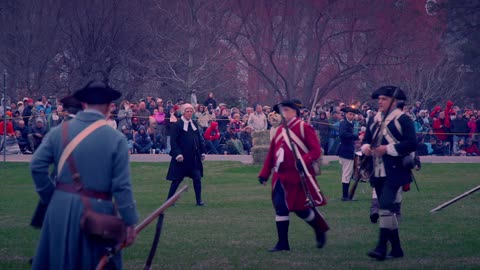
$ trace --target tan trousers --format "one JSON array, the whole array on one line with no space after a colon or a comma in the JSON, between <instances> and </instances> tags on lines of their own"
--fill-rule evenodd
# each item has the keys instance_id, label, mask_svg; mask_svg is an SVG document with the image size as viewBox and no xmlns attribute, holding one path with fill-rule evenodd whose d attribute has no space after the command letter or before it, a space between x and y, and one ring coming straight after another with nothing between
<instances>
[{"instance_id":1,"label":"tan trousers","mask_svg":"<svg viewBox=\"0 0 480 270\"><path fill-rule=\"evenodd\" d=\"M350 180L353 174L354 164L354 160L346 159L339 157L339 161L341 166L342 166L342 183L346 183L346 184L350 183Z\"/></svg>"}]
</instances>

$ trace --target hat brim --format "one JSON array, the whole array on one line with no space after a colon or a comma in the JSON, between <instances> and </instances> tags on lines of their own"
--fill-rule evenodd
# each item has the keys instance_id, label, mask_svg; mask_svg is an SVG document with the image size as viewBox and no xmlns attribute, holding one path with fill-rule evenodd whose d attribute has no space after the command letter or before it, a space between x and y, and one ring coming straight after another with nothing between
<instances>
[{"instance_id":1,"label":"hat brim","mask_svg":"<svg viewBox=\"0 0 480 270\"><path fill-rule=\"evenodd\" d=\"M65 109L72 108L82 109L82 107L81 102L76 99L73 95L69 95L71 96L67 96L61 99L60 101Z\"/></svg>"},{"instance_id":2,"label":"hat brim","mask_svg":"<svg viewBox=\"0 0 480 270\"><path fill-rule=\"evenodd\" d=\"M342 108L341 111L345 113L351 112L355 114L360 114L360 111L358 109L354 109L349 107L344 107L346 108Z\"/></svg>"},{"instance_id":3,"label":"hat brim","mask_svg":"<svg viewBox=\"0 0 480 270\"><path fill-rule=\"evenodd\" d=\"M121 97L121 93L113 88L107 87L87 87L79 90L75 92L73 96L79 101L84 103L91 104L108 104L113 101Z\"/></svg>"}]
</instances>

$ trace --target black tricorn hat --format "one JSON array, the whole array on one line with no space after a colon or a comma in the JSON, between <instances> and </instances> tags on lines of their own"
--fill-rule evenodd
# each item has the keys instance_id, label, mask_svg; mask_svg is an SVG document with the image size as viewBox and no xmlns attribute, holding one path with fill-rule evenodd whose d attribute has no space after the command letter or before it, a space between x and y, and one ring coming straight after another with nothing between
<instances>
[{"instance_id":1,"label":"black tricorn hat","mask_svg":"<svg viewBox=\"0 0 480 270\"><path fill-rule=\"evenodd\" d=\"M296 110L298 117L300 114L300 109L304 108L303 104L299 100L295 99L290 99L292 100L285 100L274 106L273 109L276 112L280 114L280 106L284 107L288 107L293 109Z\"/></svg>"},{"instance_id":2,"label":"black tricorn hat","mask_svg":"<svg viewBox=\"0 0 480 270\"><path fill-rule=\"evenodd\" d=\"M83 88L78 90L74 93L74 97L79 101L89 104L108 104L112 101L117 99L121 97L121 93L118 91L108 86L108 84L100 81L91 81Z\"/></svg>"},{"instance_id":3,"label":"black tricorn hat","mask_svg":"<svg viewBox=\"0 0 480 270\"><path fill-rule=\"evenodd\" d=\"M345 107L340 110L345 113L351 112L355 114L360 114L360 111L357 109L353 107Z\"/></svg>"},{"instance_id":4,"label":"black tricorn hat","mask_svg":"<svg viewBox=\"0 0 480 270\"><path fill-rule=\"evenodd\" d=\"M405 93L399 87L393 86L385 86L381 87L372 93L372 99L379 99L377 98L381 95L389 97L393 97L398 100L403 100L405 101L407 99Z\"/></svg>"},{"instance_id":5,"label":"black tricorn hat","mask_svg":"<svg viewBox=\"0 0 480 270\"><path fill-rule=\"evenodd\" d=\"M80 109L81 111L82 107L81 102L76 99L72 94L61 99L60 101L65 109L72 108Z\"/></svg>"}]
</instances>

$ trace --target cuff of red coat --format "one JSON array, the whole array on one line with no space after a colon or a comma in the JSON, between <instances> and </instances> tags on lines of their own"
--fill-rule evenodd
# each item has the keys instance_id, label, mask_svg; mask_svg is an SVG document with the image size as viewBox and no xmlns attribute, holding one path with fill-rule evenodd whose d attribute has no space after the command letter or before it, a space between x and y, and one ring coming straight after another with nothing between
<instances>
[{"instance_id":1,"label":"cuff of red coat","mask_svg":"<svg viewBox=\"0 0 480 270\"><path fill-rule=\"evenodd\" d=\"M139 218L138 215L135 205L135 203L131 203L131 204L124 206L118 206L118 211L123 220L127 226L131 226L137 223Z\"/></svg>"},{"instance_id":2,"label":"cuff of red coat","mask_svg":"<svg viewBox=\"0 0 480 270\"><path fill-rule=\"evenodd\" d=\"M311 166L313 161L310 155L308 154L306 154L302 156L303 160L304 160L305 164L307 167Z\"/></svg>"}]
</instances>

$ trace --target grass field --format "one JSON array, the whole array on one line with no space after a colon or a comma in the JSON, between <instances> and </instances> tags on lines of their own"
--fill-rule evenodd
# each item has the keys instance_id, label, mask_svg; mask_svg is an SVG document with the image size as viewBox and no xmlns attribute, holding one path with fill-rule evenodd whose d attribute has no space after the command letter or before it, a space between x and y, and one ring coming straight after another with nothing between
<instances>
[{"instance_id":1,"label":"grass field","mask_svg":"<svg viewBox=\"0 0 480 270\"><path fill-rule=\"evenodd\" d=\"M259 167L226 162L206 163L204 183L204 197L207 207L195 207L193 187L176 206L167 211L154 269L436 269L480 269L480 193L475 194L433 215L428 211L443 202L472 188L480 183L480 166L476 164L425 164L422 172L416 173L421 192L417 192L414 188L404 196L401 236L406 258L382 262L373 261L364 254L376 245L378 226L370 223L368 218L371 190L367 184L360 185L356 202L340 202L339 163L323 167L323 174L319 179L323 192L329 199L329 204L321 209L331 226L326 247L320 250L314 247L313 232L307 225L293 215L290 227L290 252L271 254L265 251L276 243L274 215L270 199L270 188L259 185L256 177ZM28 226L37 199L26 163L0 164L0 269L28 269L27 261L34 253L40 232ZM168 164L132 163L134 192L140 214L142 218L164 202L170 183L164 180ZM142 269L151 244L154 230L154 224L140 235L135 245L124 252L125 269ZM191 180L184 181L191 186Z\"/></svg>"}]
</instances>

